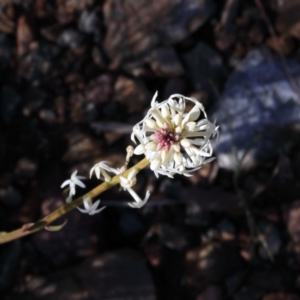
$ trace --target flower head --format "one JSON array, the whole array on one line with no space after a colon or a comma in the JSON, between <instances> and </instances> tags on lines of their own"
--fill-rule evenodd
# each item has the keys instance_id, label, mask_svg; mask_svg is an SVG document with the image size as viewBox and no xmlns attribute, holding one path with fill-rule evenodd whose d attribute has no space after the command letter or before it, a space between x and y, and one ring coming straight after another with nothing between
<instances>
[{"instance_id":1,"label":"flower head","mask_svg":"<svg viewBox=\"0 0 300 300\"><path fill-rule=\"evenodd\" d=\"M70 196L74 196L76 194L76 190L75 189L76 185L81 186L79 187L85 188L85 184L81 181L79 180L81 179L85 179L85 177L83 176L77 176L77 170L73 172L70 179L65 181L62 183L61 188L63 188L68 185L69 185L70 190L68 199L71 199Z\"/></svg>"},{"instance_id":2,"label":"flower head","mask_svg":"<svg viewBox=\"0 0 300 300\"><path fill-rule=\"evenodd\" d=\"M78 207L77 208L80 212L84 213L88 213L89 215L93 215L101 212L105 207L99 208L101 209L97 209L98 205L100 204L100 200L97 200L93 205L91 198L84 198L83 202L85 209L82 209Z\"/></svg>"},{"instance_id":3,"label":"flower head","mask_svg":"<svg viewBox=\"0 0 300 300\"><path fill-rule=\"evenodd\" d=\"M155 101L157 92L151 101L151 108L147 113L144 119L133 127L133 132L131 137L134 142L139 141L139 145L135 148L134 153L138 155L143 153L150 162L150 167L155 173L157 177L159 173L171 177L176 173L191 177L190 173L200 168L204 164L213 160L212 155L212 148L210 139L217 135L219 128L208 120L203 105L194 98L190 98L177 94L170 96L170 98L160 103ZM191 102L195 105L189 112L185 112L187 100Z\"/></svg>"}]
</instances>

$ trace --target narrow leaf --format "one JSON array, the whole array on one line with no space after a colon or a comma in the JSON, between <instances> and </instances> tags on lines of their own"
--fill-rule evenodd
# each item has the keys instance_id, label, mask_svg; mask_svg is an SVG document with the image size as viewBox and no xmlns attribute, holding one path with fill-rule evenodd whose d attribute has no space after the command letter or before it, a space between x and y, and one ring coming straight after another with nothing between
<instances>
[{"instance_id":1,"label":"narrow leaf","mask_svg":"<svg viewBox=\"0 0 300 300\"><path fill-rule=\"evenodd\" d=\"M54 231L52 232L57 231L58 231L62 229L67 223L67 219L66 219L63 224L59 225L50 226L46 226L45 229L49 231Z\"/></svg>"}]
</instances>

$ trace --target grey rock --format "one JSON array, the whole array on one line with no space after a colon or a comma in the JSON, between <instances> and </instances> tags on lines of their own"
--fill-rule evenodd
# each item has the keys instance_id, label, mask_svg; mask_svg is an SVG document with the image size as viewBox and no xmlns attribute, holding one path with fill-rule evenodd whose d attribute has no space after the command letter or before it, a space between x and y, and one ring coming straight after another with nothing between
<instances>
[{"instance_id":1,"label":"grey rock","mask_svg":"<svg viewBox=\"0 0 300 300\"><path fill-rule=\"evenodd\" d=\"M8 86L4 86L2 89L0 97L0 115L4 122L8 124L8 123L12 122L14 118L17 113L21 99L17 92Z\"/></svg>"},{"instance_id":2,"label":"grey rock","mask_svg":"<svg viewBox=\"0 0 300 300\"><path fill-rule=\"evenodd\" d=\"M196 286L202 288L209 284L215 283L220 281L242 269L243 265L243 261L239 253L237 245L233 243L221 243L214 242L206 244L201 247L193 248L187 251L186 256L186 266L187 282L191 285Z\"/></svg>"},{"instance_id":3,"label":"grey rock","mask_svg":"<svg viewBox=\"0 0 300 300\"><path fill-rule=\"evenodd\" d=\"M263 292L257 288L252 286L244 286L234 295L234 299L237 300L259 300L263 296Z\"/></svg>"},{"instance_id":4,"label":"grey rock","mask_svg":"<svg viewBox=\"0 0 300 300\"><path fill-rule=\"evenodd\" d=\"M271 223L266 221L261 221L259 224L260 232L263 236L267 245L268 249L267 249L262 245L261 244L259 250L259 254L262 258L267 259L271 258L269 257L269 252L272 256L277 255L279 251L282 244L282 243L279 232L275 226Z\"/></svg>"},{"instance_id":5,"label":"grey rock","mask_svg":"<svg viewBox=\"0 0 300 300\"><path fill-rule=\"evenodd\" d=\"M125 1L119 0L105 1L103 8L104 20L107 29L107 33L104 42L104 49L112 61L111 67L118 68L120 65L148 55L150 50L158 46L170 46L183 40L202 25L212 14L215 10L215 6L213 0L171 0L157 1L139 0L141 1L131 0Z\"/></svg>"},{"instance_id":6,"label":"grey rock","mask_svg":"<svg viewBox=\"0 0 300 300\"><path fill-rule=\"evenodd\" d=\"M157 48L152 51L148 59L151 68L157 76L166 77L177 77L181 75L183 75L184 71L183 67L174 49L170 47L166 47L162 48Z\"/></svg>"},{"instance_id":7,"label":"grey rock","mask_svg":"<svg viewBox=\"0 0 300 300\"><path fill-rule=\"evenodd\" d=\"M26 284L26 294L18 295L18 299L22 300L31 299L54 300L58 299L67 300L77 299L88 300L94 300L133 299L156 300L155 291L151 276L145 265L145 262L140 255L133 251L129 250L122 250L96 256L91 259L84 262L77 267L61 271L48 277L39 277L33 278Z\"/></svg>"},{"instance_id":8,"label":"grey rock","mask_svg":"<svg viewBox=\"0 0 300 300\"><path fill-rule=\"evenodd\" d=\"M235 158L232 155L233 144L232 139L233 134L238 157L241 158L247 148L250 148L243 163L243 167L248 168L255 166L259 162L274 157L278 152L280 148L275 141L275 137L279 130L286 126L300 121L300 100L299 95L295 89L291 86L280 60L265 49L261 48L252 50L233 73L226 84L222 99L216 105L212 113L211 118L217 120L217 123L220 127L220 137L215 143L214 147L218 160L220 166L227 169L234 169L236 164ZM286 61L290 74L299 86L300 83L300 63L294 59L290 59ZM228 125L231 122L232 132Z\"/></svg>"},{"instance_id":9,"label":"grey rock","mask_svg":"<svg viewBox=\"0 0 300 300\"><path fill-rule=\"evenodd\" d=\"M211 82L216 86L220 84L224 70L222 58L217 52L205 43L199 42L191 51L185 52L182 56L183 62L186 69L186 73L191 84L194 90L198 91L204 89L210 91L213 96Z\"/></svg>"},{"instance_id":10,"label":"grey rock","mask_svg":"<svg viewBox=\"0 0 300 300\"><path fill-rule=\"evenodd\" d=\"M57 41L59 45L72 48L73 49L78 48L82 42L83 41L83 37L81 33L73 29L66 29L60 34Z\"/></svg>"},{"instance_id":11,"label":"grey rock","mask_svg":"<svg viewBox=\"0 0 300 300\"><path fill-rule=\"evenodd\" d=\"M10 208L18 208L21 204L23 199L22 196L18 190L13 187L9 186L8 188L4 189L0 189L0 201L5 205Z\"/></svg>"},{"instance_id":12,"label":"grey rock","mask_svg":"<svg viewBox=\"0 0 300 300\"><path fill-rule=\"evenodd\" d=\"M81 13L79 20L79 29L83 32L89 34L93 34L97 40L99 42L102 36L100 19L98 15L98 10L94 10L90 11L86 10Z\"/></svg>"}]
</instances>

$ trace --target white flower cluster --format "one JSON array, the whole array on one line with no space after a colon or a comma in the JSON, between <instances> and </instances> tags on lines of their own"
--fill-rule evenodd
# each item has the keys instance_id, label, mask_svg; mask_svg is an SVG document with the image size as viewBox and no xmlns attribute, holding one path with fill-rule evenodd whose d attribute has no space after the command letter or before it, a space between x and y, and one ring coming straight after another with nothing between
<instances>
[{"instance_id":1,"label":"white flower cluster","mask_svg":"<svg viewBox=\"0 0 300 300\"><path fill-rule=\"evenodd\" d=\"M139 208L143 207L146 203L150 196L150 194L148 190L145 197L143 201L141 199L131 187L135 185L136 181L137 169L133 168L131 172L128 174L127 178L120 176L120 184L123 188L124 190L129 192L134 199L136 201L132 203L128 203L129 206L133 208ZM111 168L107 166L108 161L103 161L98 163L91 169L90 174L90 178L92 175L94 171L95 173L97 178L101 180L101 173L105 182L109 182L111 180L111 176L106 172L108 172L112 173L116 175L122 174L126 169L124 167L115 169L116 168Z\"/></svg>"},{"instance_id":2,"label":"white flower cluster","mask_svg":"<svg viewBox=\"0 0 300 300\"><path fill-rule=\"evenodd\" d=\"M71 202L73 197L76 193L76 185L81 186L79 187L85 188L85 184L80 180L86 178L83 176L77 176L77 170L72 173L71 178L67 180L62 183L61 188L63 188L67 186L69 186L69 194L66 200L67 204ZM88 213L89 215L93 215L102 211L105 207L98 209L97 208L100 203L100 200L98 200L93 204L91 199L89 198L84 198L83 204L84 204L85 209L82 209L78 207L76 208L83 213Z\"/></svg>"},{"instance_id":3,"label":"white flower cluster","mask_svg":"<svg viewBox=\"0 0 300 300\"><path fill-rule=\"evenodd\" d=\"M150 162L150 168L154 171L156 176L160 174L171 177L175 174L182 174L186 176L192 176L190 173L201 168L201 166L213 160L212 153L211 138L217 136L219 128L208 120L203 105L194 98L189 98L179 94L175 94L171 96L166 100L160 103L156 102L157 91L151 102L151 108L147 113L144 119L135 125L131 137L134 143L138 140L139 144L133 152L138 155L144 154ZM191 101L195 106L188 112L185 112L187 101ZM201 114L203 115L200 119Z\"/></svg>"}]
</instances>

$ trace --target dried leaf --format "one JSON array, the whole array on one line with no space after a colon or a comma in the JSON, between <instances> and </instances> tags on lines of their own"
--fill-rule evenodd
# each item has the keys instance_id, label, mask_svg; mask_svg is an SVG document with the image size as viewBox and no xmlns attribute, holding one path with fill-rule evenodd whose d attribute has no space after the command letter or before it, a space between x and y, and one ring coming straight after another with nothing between
<instances>
[{"instance_id":1,"label":"dried leaf","mask_svg":"<svg viewBox=\"0 0 300 300\"><path fill-rule=\"evenodd\" d=\"M33 223L26 223L28 224L24 224L22 227L22 231L24 232L29 230L27 229L29 229L35 224Z\"/></svg>"},{"instance_id":2,"label":"dried leaf","mask_svg":"<svg viewBox=\"0 0 300 300\"><path fill-rule=\"evenodd\" d=\"M67 219L66 219L63 224L59 225L50 226L46 226L45 229L49 231L58 231L62 229L67 223Z\"/></svg>"}]
</instances>

